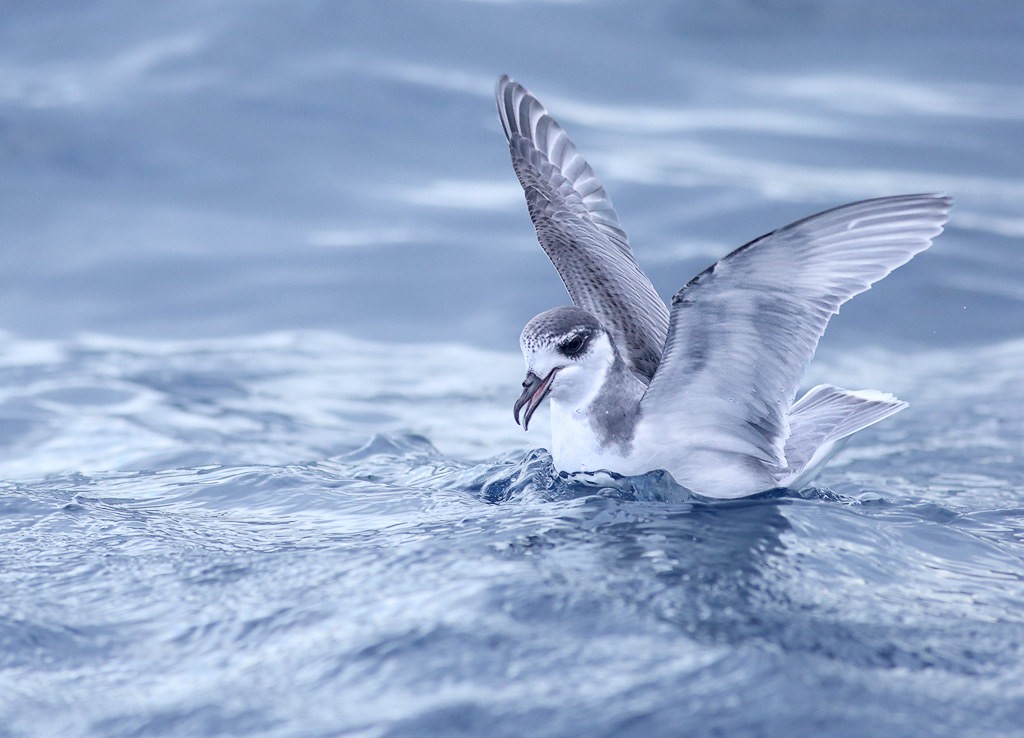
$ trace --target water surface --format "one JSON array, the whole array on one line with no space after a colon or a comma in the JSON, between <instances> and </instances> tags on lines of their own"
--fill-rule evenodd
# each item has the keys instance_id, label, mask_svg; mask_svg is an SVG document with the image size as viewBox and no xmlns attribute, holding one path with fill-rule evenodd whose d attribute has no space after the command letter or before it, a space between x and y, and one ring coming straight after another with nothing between
<instances>
[{"instance_id":1,"label":"water surface","mask_svg":"<svg viewBox=\"0 0 1024 738\"><path fill-rule=\"evenodd\" d=\"M7 2L0 17L0 611L0 736L869 735L1014 736L1024 724L1024 215L1023 14L1018 3L858 3L856 7L798 2L199 2L150 5L108 0L91 4ZM510 419L522 372L516 336L530 316L567 299L535 241L493 112L492 83L506 71L535 90L580 144L610 190L641 262L665 297L718 256L779 225L844 201L908 191L947 191L957 199L950 226L933 249L842 310L806 380L894 391L912 408L857 437L812 487L724 503L692 496L664 475L567 479L551 469L545 416L526 435Z\"/></svg>"}]
</instances>

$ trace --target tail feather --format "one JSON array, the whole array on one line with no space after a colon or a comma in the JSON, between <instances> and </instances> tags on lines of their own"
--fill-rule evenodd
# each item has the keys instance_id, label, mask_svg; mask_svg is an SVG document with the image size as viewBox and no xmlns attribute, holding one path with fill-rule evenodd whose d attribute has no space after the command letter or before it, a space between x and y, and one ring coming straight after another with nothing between
<instances>
[{"instance_id":1,"label":"tail feather","mask_svg":"<svg viewBox=\"0 0 1024 738\"><path fill-rule=\"evenodd\" d=\"M813 479L817 472L838 450L843 439L906 408L908 404L887 393L870 390L851 391L828 385L818 385L810 390L793 405L788 416L790 432L785 449L790 474L781 482L785 486L797 487Z\"/></svg>"}]
</instances>

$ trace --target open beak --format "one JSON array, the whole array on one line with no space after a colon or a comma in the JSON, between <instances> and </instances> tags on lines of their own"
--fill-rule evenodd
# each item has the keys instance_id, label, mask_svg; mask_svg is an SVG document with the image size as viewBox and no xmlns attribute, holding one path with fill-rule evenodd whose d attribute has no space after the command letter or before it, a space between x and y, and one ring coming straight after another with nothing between
<instances>
[{"instance_id":1,"label":"open beak","mask_svg":"<svg viewBox=\"0 0 1024 738\"><path fill-rule=\"evenodd\" d=\"M525 408L522 423L524 430L528 430L528 424L533 414L549 393L551 385L559 368L554 368L543 380L531 371L527 373L526 378L523 383L523 392L514 405L514 415L516 422L520 423L520 412Z\"/></svg>"}]
</instances>

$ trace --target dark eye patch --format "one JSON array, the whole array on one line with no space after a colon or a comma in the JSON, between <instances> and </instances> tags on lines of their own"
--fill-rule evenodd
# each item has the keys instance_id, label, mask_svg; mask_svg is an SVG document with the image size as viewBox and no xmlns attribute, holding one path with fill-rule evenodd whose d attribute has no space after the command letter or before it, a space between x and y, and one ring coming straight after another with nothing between
<instances>
[{"instance_id":1,"label":"dark eye patch","mask_svg":"<svg viewBox=\"0 0 1024 738\"><path fill-rule=\"evenodd\" d=\"M576 356L583 352L589 341L590 333L586 331L580 331L572 337L558 345L559 351L564 355L571 358Z\"/></svg>"}]
</instances>

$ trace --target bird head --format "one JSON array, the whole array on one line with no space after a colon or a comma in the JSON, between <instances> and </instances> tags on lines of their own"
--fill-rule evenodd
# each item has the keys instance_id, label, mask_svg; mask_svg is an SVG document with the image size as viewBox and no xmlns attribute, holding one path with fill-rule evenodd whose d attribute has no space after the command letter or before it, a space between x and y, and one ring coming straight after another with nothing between
<instances>
[{"instance_id":1,"label":"bird head","mask_svg":"<svg viewBox=\"0 0 1024 738\"><path fill-rule=\"evenodd\" d=\"M609 366L615 361L616 355L608 334L599 321L587 311L576 307L559 307L537 315L523 329L520 342L527 368L522 393L514 405L514 416L518 424L522 412L522 425L526 430L533 414L549 395L565 403L580 404L599 390Z\"/></svg>"}]
</instances>

